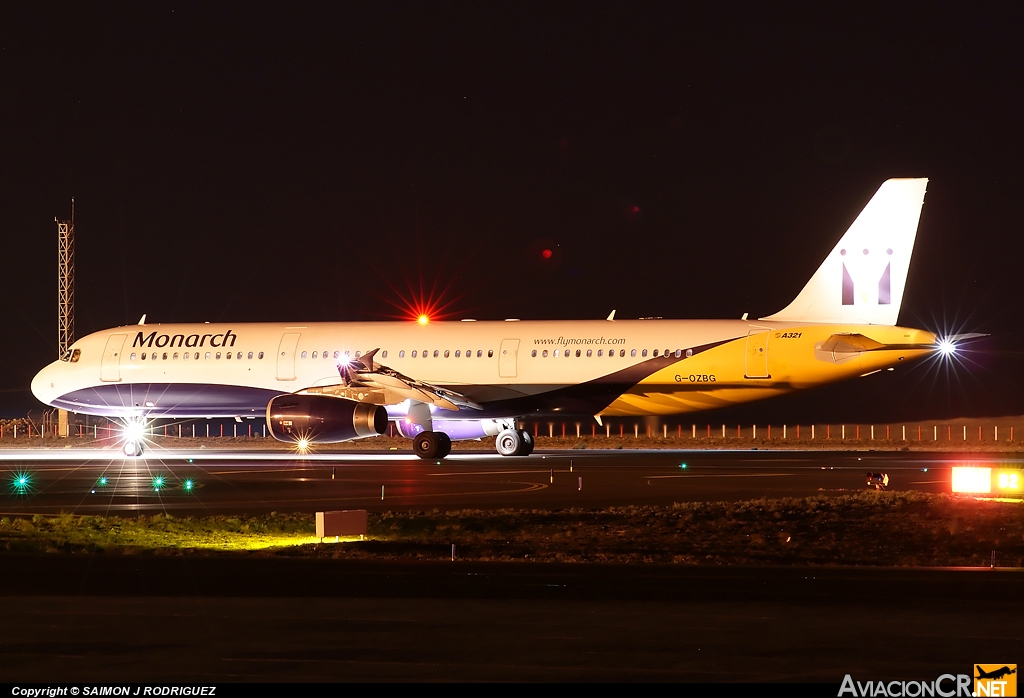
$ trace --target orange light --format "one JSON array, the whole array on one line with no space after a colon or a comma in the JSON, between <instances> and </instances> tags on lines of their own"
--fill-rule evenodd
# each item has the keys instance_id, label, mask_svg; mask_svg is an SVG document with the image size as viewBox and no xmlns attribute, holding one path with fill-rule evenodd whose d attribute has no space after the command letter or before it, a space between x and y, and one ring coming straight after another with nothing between
<instances>
[{"instance_id":1,"label":"orange light","mask_svg":"<svg viewBox=\"0 0 1024 698\"><path fill-rule=\"evenodd\" d=\"M428 316L426 315L420 315L417 320L417 321L420 325L424 325L428 324L429 320Z\"/></svg>"}]
</instances>

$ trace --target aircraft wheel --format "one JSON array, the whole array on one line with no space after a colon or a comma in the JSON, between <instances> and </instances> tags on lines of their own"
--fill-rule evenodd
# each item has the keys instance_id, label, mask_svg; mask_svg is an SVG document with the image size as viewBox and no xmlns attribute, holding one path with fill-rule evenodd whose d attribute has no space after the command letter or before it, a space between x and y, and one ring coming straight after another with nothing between
<instances>
[{"instance_id":1,"label":"aircraft wheel","mask_svg":"<svg viewBox=\"0 0 1024 698\"><path fill-rule=\"evenodd\" d=\"M520 456L528 456L532 454L535 444L533 436L527 430L517 430L521 440L521 445L516 454Z\"/></svg>"},{"instance_id":2,"label":"aircraft wheel","mask_svg":"<svg viewBox=\"0 0 1024 698\"><path fill-rule=\"evenodd\" d=\"M424 431L417 435L413 442L413 449L417 456L423 459L433 459L438 457L440 451L441 443L438 432L428 431Z\"/></svg>"},{"instance_id":3,"label":"aircraft wheel","mask_svg":"<svg viewBox=\"0 0 1024 698\"><path fill-rule=\"evenodd\" d=\"M508 429L501 432L496 439L496 449L499 454L503 456L511 456L520 455L519 451L522 447L522 440L520 431L512 429Z\"/></svg>"},{"instance_id":4,"label":"aircraft wheel","mask_svg":"<svg viewBox=\"0 0 1024 698\"><path fill-rule=\"evenodd\" d=\"M434 432L438 435L439 447L436 458L442 459L446 457L450 454L452 447L452 442L448 434L443 432Z\"/></svg>"},{"instance_id":5,"label":"aircraft wheel","mask_svg":"<svg viewBox=\"0 0 1024 698\"><path fill-rule=\"evenodd\" d=\"M123 452L126 457L132 458L141 456L143 451L142 443L133 441L127 441L123 447Z\"/></svg>"}]
</instances>

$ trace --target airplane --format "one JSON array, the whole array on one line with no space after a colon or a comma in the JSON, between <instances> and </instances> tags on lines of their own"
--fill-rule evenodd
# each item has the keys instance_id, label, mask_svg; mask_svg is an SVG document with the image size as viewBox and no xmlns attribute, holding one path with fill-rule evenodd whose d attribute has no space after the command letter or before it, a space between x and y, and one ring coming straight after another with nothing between
<instances>
[{"instance_id":1,"label":"airplane","mask_svg":"<svg viewBox=\"0 0 1024 698\"><path fill-rule=\"evenodd\" d=\"M977 679L992 679L996 680L1012 674L1016 673L1016 668L1012 669L1007 665L989 672L983 670L980 665L975 665L978 673Z\"/></svg>"},{"instance_id":2,"label":"airplane","mask_svg":"<svg viewBox=\"0 0 1024 698\"><path fill-rule=\"evenodd\" d=\"M759 319L685 320L616 320L613 313L603 320L539 321L518 320L420 322L151 324L140 323L93 333L74 342L63 357L42 369L32 381L32 392L43 403L66 411L125 419L124 455L138 456L143 448L139 425L152 418L264 418L273 437L301 445L352 440L383 434L392 421L422 459L444 458L453 441L494 437L496 451L503 456L530 455L535 442L517 420L529 417L583 415L596 418L679 414L728 406L861 376L953 350L954 342L924 330L896 326L928 180L908 177L884 182L793 301L780 311Z\"/></svg>"}]
</instances>

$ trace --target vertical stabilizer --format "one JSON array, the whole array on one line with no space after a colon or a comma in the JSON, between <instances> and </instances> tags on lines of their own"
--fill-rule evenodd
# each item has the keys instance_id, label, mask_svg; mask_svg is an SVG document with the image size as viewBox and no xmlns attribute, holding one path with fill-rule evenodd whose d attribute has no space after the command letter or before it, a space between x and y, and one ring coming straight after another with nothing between
<instances>
[{"instance_id":1,"label":"vertical stabilizer","mask_svg":"<svg viewBox=\"0 0 1024 698\"><path fill-rule=\"evenodd\" d=\"M913 179L891 179L884 182L794 301L779 313L760 319L768 321L896 325L928 180L924 178Z\"/></svg>"}]
</instances>

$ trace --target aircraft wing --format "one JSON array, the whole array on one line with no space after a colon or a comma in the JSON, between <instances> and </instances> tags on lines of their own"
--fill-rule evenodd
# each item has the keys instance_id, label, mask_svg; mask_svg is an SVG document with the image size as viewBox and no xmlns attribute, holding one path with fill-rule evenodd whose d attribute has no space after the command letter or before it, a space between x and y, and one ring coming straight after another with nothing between
<instances>
[{"instance_id":1,"label":"aircraft wing","mask_svg":"<svg viewBox=\"0 0 1024 698\"><path fill-rule=\"evenodd\" d=\"M463 409L483 409L478 403L459 393L411 378L389 367L377 363L373 359L379 349L374 349L350 363L338 365L340 380L338 384L312 387L298 392L305 394L324 394L369 403L386 405L411 400L435 405L444 409L456 411Z\"/></svg>"}]
</instances>

